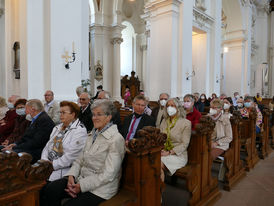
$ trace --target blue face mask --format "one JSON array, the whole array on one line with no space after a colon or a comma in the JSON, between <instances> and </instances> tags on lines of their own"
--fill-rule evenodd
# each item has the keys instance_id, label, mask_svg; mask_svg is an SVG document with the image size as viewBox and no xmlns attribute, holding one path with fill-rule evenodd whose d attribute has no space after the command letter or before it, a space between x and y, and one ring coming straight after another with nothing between
<instances>
[{"instance_id":1,"label":"blue face mask","mask_svg":"<svg viewBox=\"0 0 274 206\"><path fill-rule=\"evenodd\" d=\"M251 103L250 102L246 102L245 101L244 106L247 108L251 107Z\"/></svg>"},{"instance_id":2,"label":"blue face mask","mask_svg":"<svg viewBox=\"0 0 274 206\"><path fill-rule=\"evenodd\" d=\"M9 109L13 109L14 107L14 105L12 103L8 102L7 105Z\"/></svg>"},{"instance_id":3,"label":"blue face mask","mask_svg":"<svg viewBox=\"0 0 274 206\"><path fill-rule=\"evenodd\" d=\"M25 112L25 108L20 108L22 109L16 109L16 113L21 116L25 115L26 113Z\"/></svg>"}]
</instances>

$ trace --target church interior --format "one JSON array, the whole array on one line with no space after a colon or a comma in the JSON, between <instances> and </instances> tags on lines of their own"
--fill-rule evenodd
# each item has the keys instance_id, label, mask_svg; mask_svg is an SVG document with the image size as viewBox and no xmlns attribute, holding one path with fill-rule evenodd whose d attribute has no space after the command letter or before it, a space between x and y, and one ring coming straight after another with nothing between
<instances>
[{"instance_id":1,"label":"church interior","mask_svg":"<svg viewBox=\"0 0 274 206\"><path fill-rule=\"evenodd\" d=\"M96 194L88 205L132 205L136 206L155 205L169 206L174 205L229 205L242 206L273 205L274 199L274 151L274 39L274 0L0 0L0 151L0 163L5 175L0 175L0 205L49 205L49 192L41 193L57 180L52 180L54 172L62 171L60 179L64 180L63 168L68 173L67 194L76 199L86 193ZM85 155L88 145L95 152L108 152L106 162L114 168L105 165L101 176L95 176L89 185L83 183L82 168L78 172L72 171L92 164ZM37 138L46 136L43 143L39 139L39 150L32 139L38 131L31 131L45 112L44 129L42 124ZM58 158L63 158L66 152L72 156L69 165L56 166ZM111 144L117 146L119 141L123 145L116 154L109 141L113 138L108 136L113 131L118 139ZM68 144L65 140L75 126L77 139ZM72 200L63 201L61 205L76 205ZM46 147L50 152L42 159ZM84 163L77 165L76 157ZM98 169L98 163L89 171ZM90 154L89 159L97 157Z\"/></svg>"}]
</instances>

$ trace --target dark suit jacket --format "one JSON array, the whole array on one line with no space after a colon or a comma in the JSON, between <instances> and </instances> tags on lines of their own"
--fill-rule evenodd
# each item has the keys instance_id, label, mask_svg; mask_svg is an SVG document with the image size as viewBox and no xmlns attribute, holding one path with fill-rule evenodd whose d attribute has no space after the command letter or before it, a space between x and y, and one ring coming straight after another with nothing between
<instances>
[{"instance_id":1,"label":"dark suit jacket","mask_svg":"<svg viewBox=\"0 0 274 206\"><path fill-rule=\"evenodd\" d=\"M78 116L79 120L83 123L87 130L87 132L90 132L93 128L92 115L91 110L90 108L91 104L89 104L84 112L82 113L83 108L81 106L81 108L80 112Z\"/></svg>"},{"instance_id":2,"label":"dark suit jacket","mask_svg":"<svg viewBox=\"0 0 274 206\"><path fill-rule=\"evenodd\" d=\"M26 130L24 134L20 140L14 143L17 145L12 148L16 152L26 152L32 155L33 159L32 161L33 163L40 159L42 150L48 141L53 128L55 125L51 118L50 118L46 112L42 112L38 117Z\"/></svg>"},{"instance_id":3,"label":"dark suit jacket","mask_svg":"<svg viewBox=\"0 0 274 206\"><path fill-rule=\"evenodd\" d=\"M141 129L146 126L154 126L155 128L155 122L154 118L146 114L143 114L143 115L140 121L136 130L136 132L134 138L138 138L137 133L138 130ZM130 114L129 116L125 117L123 125L121 132L122 135L125 139L126 137L127 136L131 121L134 114Z\"/></svg>"}]
</instances>

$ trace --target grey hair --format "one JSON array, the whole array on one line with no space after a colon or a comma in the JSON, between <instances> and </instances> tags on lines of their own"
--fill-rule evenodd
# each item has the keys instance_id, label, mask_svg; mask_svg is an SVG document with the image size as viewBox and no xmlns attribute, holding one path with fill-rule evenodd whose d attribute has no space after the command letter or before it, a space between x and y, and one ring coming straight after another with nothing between
<instances>
[{"instance_id":1,"label":"grey hair","mask_svg":"<svg viewBox=\"0 0 274 206\"><path fill-rule=\"evenodd\" d=\"M148 102L148 99L142 95L138 95L134 97L133 102L134 103L138 100L143 100L147 106Z\"/></svg>"},{"instance_id":2,"label":"grey hair","mask_svg":"<svg viewBox=\"0 0 274 206\"><path fill-rule=\"evenodd\" d=\"M108 116L109 115L114 116L117 111L116 108L112 102L113 101L111 101L107 99L97 99L91 106L91 111L95 109L96 108L100 107L103 110L104 114Z\"/></svg>"},{"instance_id":3,"label":"grey hair","mask_svg":"<svg viewBox=\"0 0 274 206\"><path fill-rule=\"evenodd\" d=\"M37 111L39 112L44 111L44 107L41 101L37 99L31 99L27 101L26 106L30 106L31 107Z\"/></svg>"},{"instance_id":4,"label":"grey hair","mask_svg":"<svg viewBox=\"0 0 274 206\"><path fill-rule=\"evenodd\" d=\"M250 96L246 96L244 99L244 101L249 100L253 102L254 102L254 97Z\"/></svg>"},{"instance_id":5,"label":"grey hair","mask_svg":"<svg viewBox=\"0 0 274 206\"><path fill-rule=\"evenodd\" d=\"M7 105L6 99L0 96L0 107L8 106Z\"/></svg>"},{"instance_id":6,"label":"grey hair","mask_svg":"<svg viewBox=\"0 0 274 206\"><path fill-rule=\"evenodd\" d=\"M80 96L80 93L81 95L84 91L84 88L82 86L78 86L76 89L76 93Z\"/></svg>"},{"instance_id":7,"label":"grey hair","mask_svg":"<svg viewBox=\"0 0 274 206\"><path fill-rule=\"evenodd\" d=\"M172 98L168 99L166 104L166 106L169 101L173 101L178 111L177 117L180 117L185 118L186 114L186 113L183 106L177 98ZM166 120L169 116L167 112L167 108L165 105L164 110L164 117Z\"/></svg>"},{"instance_id":8,"label":"grey hair","mask_svg":"<svg viewBox=\"0 0 274 206\"><path fill-rule=\"evenodd\" d=\"M194 96L191 94L186 94L183 99L188 98L192 101L190 102L194 102L195 100Z\"/></svg>"},{"instance_id":9,"label":"grey hair","mask_svg":"<svg viewBox=\"0 0 274 206\"><path fill-rule=\"evenodd\" d=\"M159 96L159 100L161 95L166 95L169 100L170 97L168 93L161 93Z\"/></svg>"},{"instance_id":10,"label":"grey hair","mask_svg":"<svg viewBox=\"0 0 274 206\"><path fill-rule=\"evenodd\" d=\"M90 94L86 92L82 92L81 95L83 94L87 94L87 96L90 100L91 98Z\"/></svg>"}]
</instances>

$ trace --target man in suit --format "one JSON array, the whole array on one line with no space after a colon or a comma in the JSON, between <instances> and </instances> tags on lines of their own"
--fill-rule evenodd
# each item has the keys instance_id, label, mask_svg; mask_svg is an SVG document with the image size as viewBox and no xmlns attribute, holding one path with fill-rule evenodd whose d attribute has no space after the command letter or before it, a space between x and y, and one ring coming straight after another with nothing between
<instances>
[{"instance_id":1,"label":"man in suit","mask_svg":"<svg viewBox=\"0 0 274 206\"><path fill-rule=\"evenodd\" d=\"M54 95L53 91L49 90L47 91L46 91L44 95L45 99L45 101L44 108L47 113L51 118L56 125L60 122L60 113L59 115L60 108L59 104L54 99Z\"/></svg>"},{"instance_id":2,"label":"man in suit","mask_svg":"<svg viewBox=\"0 0 274 206\"><path fill-rule=\"evenodd\" d=\"M90 99L90 95L88 93L84 92L80 95L79 101L80 99L80 112L78 116L79 120L84 124L86 128L88 133L93 129L92 115L90 107L91 106Z\"/></svg>"},{"instance_id":3,"label":"man in suit","mask_svg":"<svg viewBox=\"0 0 274 206\"><path fill-rule=\"evenodd\" d=\"M33 163L40 159L42 150L48 141L53 128L55 125L51 118L50 118L44 110L44 109L43 105L41 101L37 99L33 99L28 101L25 108L26 114L27 115L31 117L32 121L30 125L26 130L24 134L20 140L14 143L9 145L2 149L3 151L8 150L12 150L18 153L21 152L25 152L31 154L33 159L32 158L32 163Z\"/></svg>"},{"instance_id":4,"label":"man in suit","mask_svg":"<svg viewBox=\"0 0 274 206\"><path fill-rule=\"evenodd\" d=\"M152 111L151 117L152 115L156 121L156 127L159 128L161 123L164 118L163 116L164 112L164 106L165 106L167 101L169 98L169 94L165 93L161 93L159 96L159 101L158 99L159 107L155 107Z\"/></svg>"},{"instance_id":5,"label":"man in suit","mask_svg":"<svg viewBox=\"0 0 274 206\"><path fill-rule=\"evenodd\" d=\"M144 111L147 105L147 102L145 97L141 95L139 95L135 97L132 104L134 112L134 113L126 117L125 116L123 127L121 131L121 132L123 136L126 140L126 144L133 138L138 138L137 133L138 130L143 128L145 126L155 126L155 122L154 118L144 113Z\"/></svg>"}]
</instances>

